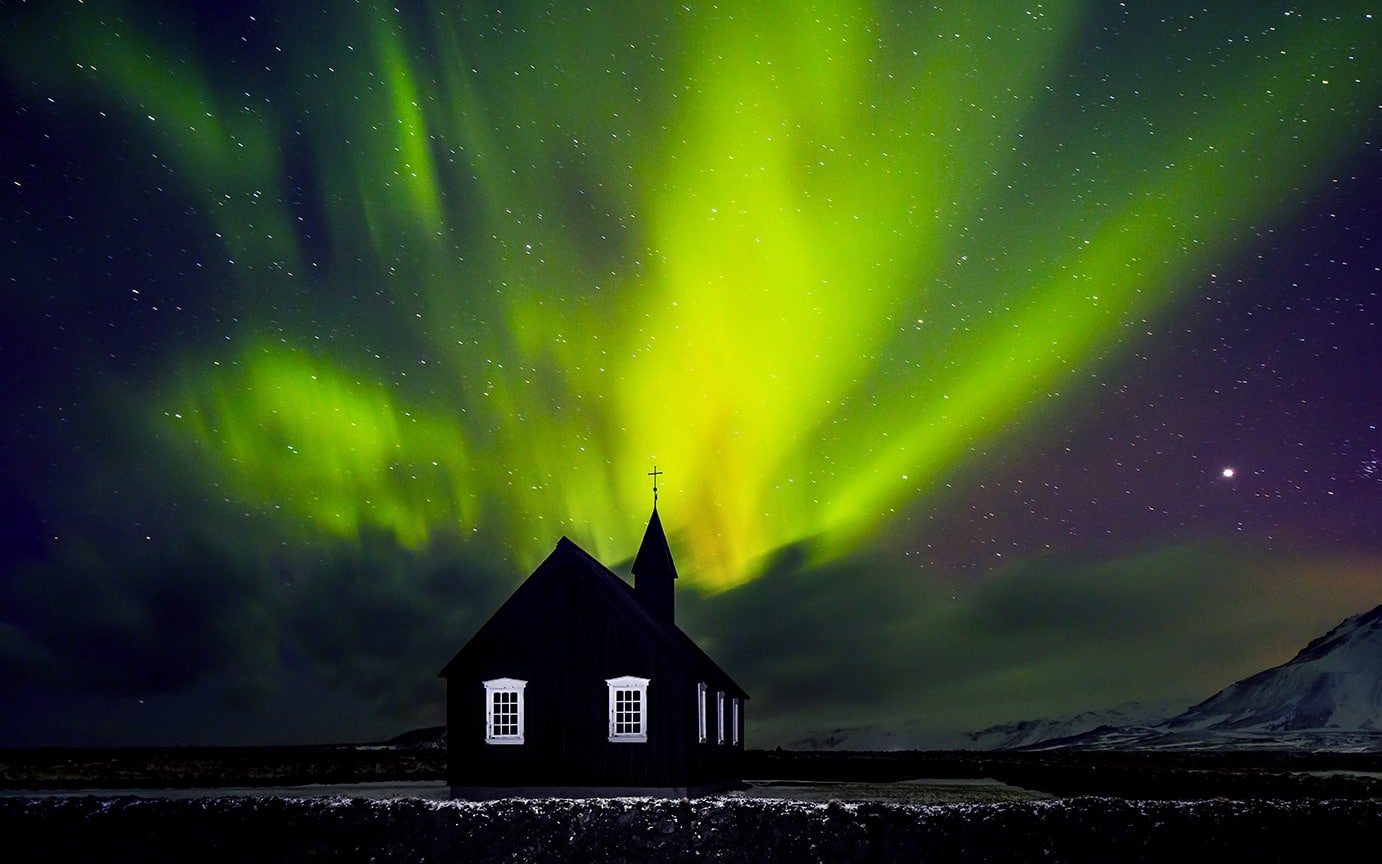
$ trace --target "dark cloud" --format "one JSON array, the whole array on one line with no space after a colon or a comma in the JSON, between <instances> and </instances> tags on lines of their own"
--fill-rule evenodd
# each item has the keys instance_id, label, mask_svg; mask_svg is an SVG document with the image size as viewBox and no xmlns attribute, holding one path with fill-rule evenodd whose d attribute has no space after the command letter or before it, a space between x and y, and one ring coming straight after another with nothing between
<instances>
[{"instance_id":1,"label":"dark cloud","mask_svg":"<svg viewBox=\"0 0 1382 864\"><path fill-rule=\"evenodd\" d=\"M1284 557L1237 543L1164 548L1107 560L1041 557L1000 569L969 588L950 588L933 576L877 555L860 555L822 567L809 567L805 549L788 551L760 580L712 598L684 598L681 608L685 626L702 637L753 696L755 716L769 744L790 741L804 729L920 725L932 741L955 742L953 734L977 730L993 723L1098 710L1133 701L1182 708L1243 676L1286 660L1311 637L1377 599L1376 584L1350 562ZM1316 594L1320 584L1331 586L1327 602ZM1304 601L1312 603L1309 615L1299 614Z\"/></svg>"},{"instance_id":2,"label":"dark cloud","mask_svg":"<svg viewBox=\"0 0 1382 864\"><path fill-rule=\"evenodd\" d=\"M260 634L248 625L272 599L264 589L262 577L252 568L227 560L212 547L193 544L171 553L163 546L158 557L127 548L103 551L79 542L63 544L50 560L32 562L14 569L3 582L0 618L15 635L50 659L43 676L80 689L122 695L159 693L181 688L238 659ZM5 670L13 680L32 679L35 672L15 663Z\"/></svg>"},{"instance_id":3,"label":"dark cloud","mask_svg":"<svg viewBox=\"0 0 1382 864\"><path fill-rule=\"evenodd\" d=\"M458 545L442 541L424 554L404 549L383 535L364 538L360 546L336 550L307 569L285 591L285 637L327 685L353 693L380 715L402 726L414 721L422 708L436 712L444 702L444 690L436 673L517 585L521 575L477 559Z\"/></svg>"},{"instance_id":4,"label":"dark cloud","mask_svg":"<svg viewBox=\"0 0 1382 864\"><path fill-rule=\"evenodd\" d=\"M829 700L845 705L886 702L900 680L909 680L916 670L916 655L925 649L914 638L926 630L918 625L930 615L935 600L916 581L888 572L880 561L864 555L814 568L808 564L809 548L804 544L782 551L758 580L709 599L681 592L679 615L687 632L705 633L705 646L749 689L759 704L788 713Z\"/></svg>"},{"instance_id":5,"label":"dark cloud","mask_svg":"<svg viewBox=\"0 0 1382 864\"><path fill-rule=\"evenodd\" d=\"M99 549L82 541L50 544L44 555L7 570L0 582L0 674L13 705L24 704L30 717L9 716L1 727L17 744L73 724L50 715L67 716L73 705L104 699L132 705L162 705L172 713L160 723L131 720L125 728L132 742L157 743L152 730L174 731L182 743L218 743L209 729L231 734L236 726L224 717L259 718L232 735L267 741L291 728L327 729L344 716L328 707L348 703L356 720L338 735L405 728L440 714L445 692L436 672L516 585L521 575L485 562L459 542L441 536L425 551L407 550L385 535L329 544L245 543L238 537L207 534L181 543L126 542ZM103 728L122 728L113 715Z\"/></svg>"}]
</instances>

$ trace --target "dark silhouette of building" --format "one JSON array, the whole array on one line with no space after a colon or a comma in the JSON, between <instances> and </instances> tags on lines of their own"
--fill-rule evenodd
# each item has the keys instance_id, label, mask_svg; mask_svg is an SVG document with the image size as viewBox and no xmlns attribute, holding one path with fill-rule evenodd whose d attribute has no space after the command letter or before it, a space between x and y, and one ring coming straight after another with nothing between
<instances>
[{"instance_id":1,"label":"dark silhouette of building","mask_svg":"<svg viewBox=\"0 0 1382 864\"><path fill-rule=\"evenodd\" d=\"M631 586L566 537L439 673L447 681L448 779L454 797L481 798L515 795L697 795L737 786L741 778L747 694L674 623L674 587L677 573L655 504L633 566L635 584Z\"/></svg>"}]
</instances>

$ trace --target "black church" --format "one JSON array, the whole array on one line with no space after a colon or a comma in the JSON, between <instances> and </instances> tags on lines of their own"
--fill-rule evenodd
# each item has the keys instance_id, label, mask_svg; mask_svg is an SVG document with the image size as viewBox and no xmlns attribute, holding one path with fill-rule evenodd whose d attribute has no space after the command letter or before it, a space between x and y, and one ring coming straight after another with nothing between
<instances>
[{"instance_id":1,"label":"black church","mask_svg":"<svg viewBox=\"0 0 1382 864\"><path fill-rule=\"evenodd\" d=\"M448 779L453 797L650 795L695 796L738 786L744 750L745 706L748 696L674 621L674 586L677 574L655 503L651 517L633 565L633 587L564 536L552 552L439 673L447 681Z\"/></svg>"}]
</instances>

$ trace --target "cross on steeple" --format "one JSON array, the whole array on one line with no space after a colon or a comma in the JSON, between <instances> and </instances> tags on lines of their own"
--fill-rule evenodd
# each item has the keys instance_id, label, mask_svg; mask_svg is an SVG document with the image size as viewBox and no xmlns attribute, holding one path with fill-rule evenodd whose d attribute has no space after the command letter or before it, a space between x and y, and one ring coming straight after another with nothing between
<instances>
[{"instance_id":1,"label":"cross on steeple","mask_svg":"<svg viewBox=\"0 0 1382 864\"><path fill-rule=\"evenodd\" d=\"M656 508L658 497L658 477L665 472L658 471L655 464L653 471L649 472L649 476L653 477L654 508Z\"/></svg>"}]
</instances>

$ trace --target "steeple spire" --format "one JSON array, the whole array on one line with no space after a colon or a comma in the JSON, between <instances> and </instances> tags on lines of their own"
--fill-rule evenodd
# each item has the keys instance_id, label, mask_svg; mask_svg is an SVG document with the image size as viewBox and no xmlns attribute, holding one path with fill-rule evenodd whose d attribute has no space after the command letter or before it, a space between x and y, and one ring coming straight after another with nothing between
<instances>
[{"instance_id":1,"label":"steeple spire","mask_svg":"<svg viewBox=\"0 0 1382 864\"><path fill-rule=\"evenodd\" d=\"M657 478L663 473L655 468L650 474L654 479L654 506L649 522L632 567L635 583L635 593L646 610L656 619L670 625L674 623L674 604L673 589L677 574L665 533L657 509Z\"/></svg>"}]
</instances>

